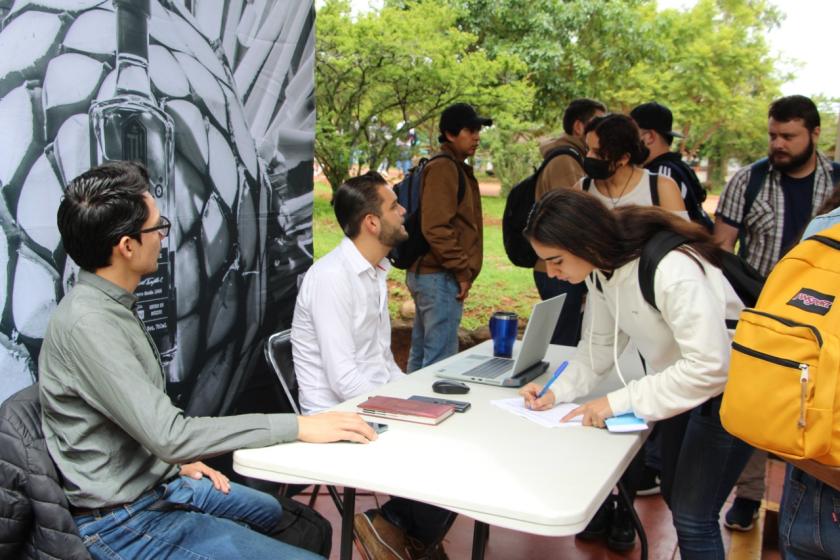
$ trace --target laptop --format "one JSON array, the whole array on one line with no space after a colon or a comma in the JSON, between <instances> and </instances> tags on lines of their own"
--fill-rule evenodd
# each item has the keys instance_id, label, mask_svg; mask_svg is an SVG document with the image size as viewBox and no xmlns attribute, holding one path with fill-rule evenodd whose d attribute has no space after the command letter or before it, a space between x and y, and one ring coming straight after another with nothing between
<instances>
[{"instance_id":1,"label":"laptop","mask_svg":"<svg viewBox=\"0 0 840 560\"><path fill-rule=\"evenodd\" d=\"M566 295L562 294L536 304L529 320L518 351L513 358L500 358L477 353L470 353L434 368L434 372L437 377L509 387L520 387L542 374L548 366L544 358L564 303Z\"/></svg>"}]
</instances>

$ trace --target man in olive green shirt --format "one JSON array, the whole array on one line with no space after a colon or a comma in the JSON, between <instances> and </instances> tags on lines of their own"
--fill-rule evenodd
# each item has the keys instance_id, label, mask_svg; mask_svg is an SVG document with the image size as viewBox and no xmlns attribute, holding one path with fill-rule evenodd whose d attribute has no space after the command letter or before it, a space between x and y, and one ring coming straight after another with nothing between
<instances>
[{"instance_id":1,"label":"man in olive green shirt","mask_svg":"<svg viewBox=\"0 0 840 560\"><path fill-rule=\"evenodd\" d=\"M167 398L159 353L135 311L137 297L132 293L143 275L156 271L162 240L169 232L170 222L160 214L150 193L148 173L140 164L113 161L83 174L70 183L58 211L58 225L66 252L81 268L75 288L61 301L49 323L39 358L39 379L42 420L48 449L60 472L80 533L94 558L107 557L113 552L134 558L185 558L195 554L216 558L313 558L309 553L264 536L280 521L281 508L271 496L232 483L221 473L196 461L243 447L263 446L295 440L318 442L349 440L364 443L377 436L357 414L327 413L305 417L254 414L220 418L187 417Z\"/></svg>"}]
</instances>

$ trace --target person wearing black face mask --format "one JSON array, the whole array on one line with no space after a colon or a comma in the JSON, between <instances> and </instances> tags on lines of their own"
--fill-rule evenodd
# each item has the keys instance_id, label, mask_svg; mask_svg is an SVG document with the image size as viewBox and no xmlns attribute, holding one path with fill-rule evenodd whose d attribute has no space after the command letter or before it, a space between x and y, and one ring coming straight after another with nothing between
<instances>
[{"instance_id":1,"label":"person wearing black face mask","mask_svg":"<svg viewBox=\"0 0 840 560\"><path fill-rule=\"evenodd\" d=\"M631 118L619 113L593 119L586 126L586 142L588 149L583 165L586 176L577 186L589 192L610 208L632 204L643 206L655 205L684 217L688 216L679 188L671 178L654 176L641 166L647 157L647 149L640 143L638 127Z\"/></svg>"}]
</instances>

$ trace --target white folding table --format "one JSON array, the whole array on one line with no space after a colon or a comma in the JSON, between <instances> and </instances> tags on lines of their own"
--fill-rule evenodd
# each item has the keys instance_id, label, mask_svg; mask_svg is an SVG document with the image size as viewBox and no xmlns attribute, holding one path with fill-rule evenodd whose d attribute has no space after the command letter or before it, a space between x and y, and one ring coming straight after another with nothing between
<instances>
[{"instance_id":1,"label":"white folding table","mask_svg":"<svg viewBox=\"0 0 840 560\"><path fill-rule=\"evenodd\" d=\"M366 417L390 425L377 441L364 445L350 443L316 444L297 442L234 452L234 470L242 475L275 482L334 485L345 486L343 513L341 559L350 560L352 553L352 528L356 488L417 500L443 507L476 520L473 558L483 557L488 524L545 536L571 536L585 528L642 445L648 432L616 434L592 427L547 428L496 407L489 401L516 396L516 389L470 383L471 391L465 395L436 395L432 390L435 366L431 366L336 406L334 410L357 411L356 405L372 394L407 398L412 395L426 395L472 402L470 410L455 414L437 426ZM626 379L643 376L643 368L636 350L629 348L619 360ZM561 361L574 353L571 347L551 346L546 358L551 365L538 382L545 382ZM616 374L611 371L590 397L600 396L620 385ZM492 353L492 344L488 341L465 352ZM647 546L643 530L636 517L644 557Z\"/></svg>"}]
</instances>

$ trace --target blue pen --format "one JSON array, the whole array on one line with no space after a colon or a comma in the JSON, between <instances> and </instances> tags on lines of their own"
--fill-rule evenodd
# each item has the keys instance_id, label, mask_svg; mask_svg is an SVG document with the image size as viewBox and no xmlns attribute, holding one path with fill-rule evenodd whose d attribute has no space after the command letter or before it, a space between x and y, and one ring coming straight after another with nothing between
<instances>
[{"instance_id":1,"label":"blue pen","mask_svg":"<svg viewBox=\"0 0 840 560\"><path fill-rule=\"evenodd\" d=\"M560 365L546 384L537 395L536 399L543 397L552 384L556 381L569 364L568 360L564 360Z\"/></svg>"}]
</instances>

